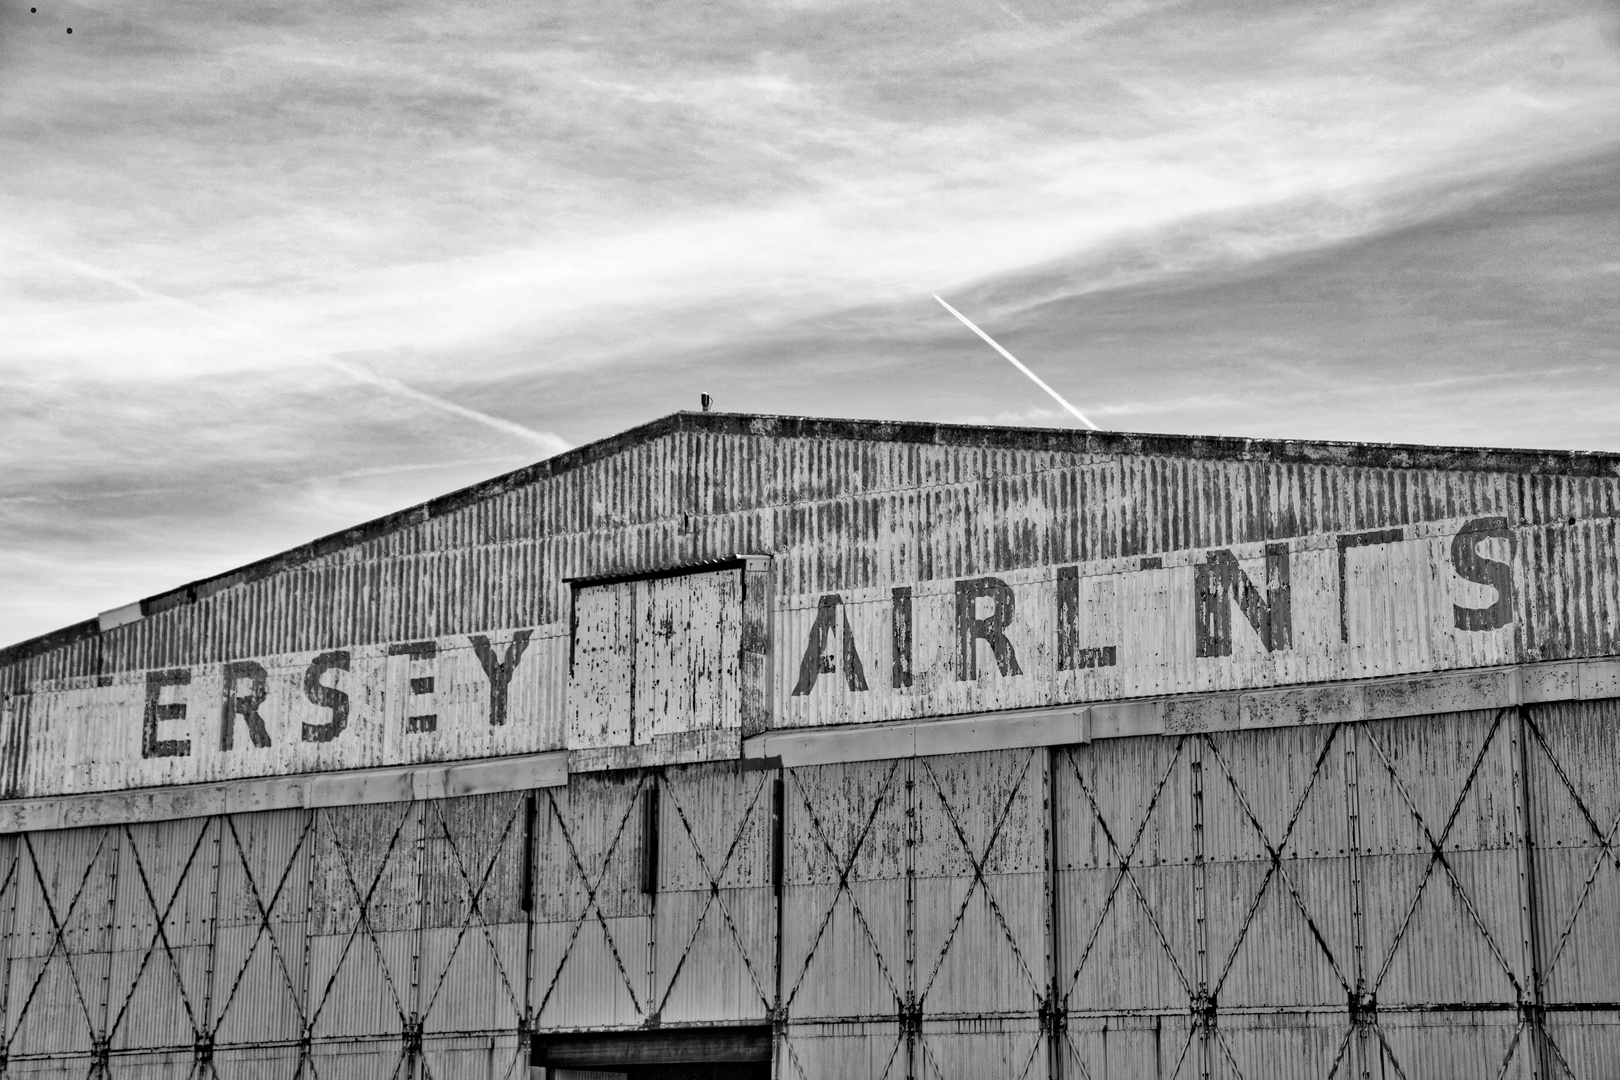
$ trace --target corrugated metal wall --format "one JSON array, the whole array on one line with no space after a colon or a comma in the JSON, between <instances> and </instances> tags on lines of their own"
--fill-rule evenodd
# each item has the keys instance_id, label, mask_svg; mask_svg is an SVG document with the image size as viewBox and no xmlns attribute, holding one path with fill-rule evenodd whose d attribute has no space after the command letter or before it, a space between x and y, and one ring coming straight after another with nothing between
<instances>
[{"instance_id":1,"label":"corrugated metal wall","mask_svg":"<svg viewBox=\"0 0 1620 1080\"><path fill-rule=\"evenodd\" d=\"M0 840L5 1075L523 1077L530 1032L774 1023L779 1077L1016 1077L1607 1077L1620 1057L1620 734L1620 702L1607 700L1335 725L1118 739L1083 745L776 769L714 763L574 776L562 789L16 835Z\"/></svg>"}]
</instances>

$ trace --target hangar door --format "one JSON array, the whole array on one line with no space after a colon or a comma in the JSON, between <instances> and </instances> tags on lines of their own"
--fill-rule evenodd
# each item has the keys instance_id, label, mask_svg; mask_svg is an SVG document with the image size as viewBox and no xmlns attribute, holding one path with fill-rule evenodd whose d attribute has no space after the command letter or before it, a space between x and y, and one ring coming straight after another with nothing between
<instances>
[{"instance_id":1,"label":"hangar door","mask_svg":"<svg viewBox=\"0 0 1620 1080\"><path fill-rule=\"evenodd\" d=\"M659 741L700 743L704 732L740 728L740 680L743 638L744 569L740 565L721 569L597 583L575 585L568 715L570 749L644 745Z\"/></svg>"}]
</instances>

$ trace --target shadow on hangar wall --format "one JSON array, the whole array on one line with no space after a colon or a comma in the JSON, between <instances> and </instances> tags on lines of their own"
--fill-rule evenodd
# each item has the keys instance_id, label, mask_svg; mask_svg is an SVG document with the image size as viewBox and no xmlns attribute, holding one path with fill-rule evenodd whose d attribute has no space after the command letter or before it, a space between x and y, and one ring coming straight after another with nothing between
<instances>
[{"instance_id":1,"label":"shadow on hangar wall","mask_svg":"<svg viewBox=\"0 0 1620 1080\"><path fill-rule=\"evenodd\" d=\"M514 1076L524 1071L781 1076L1596 1075L1620 1053L1620 864L1615 858L1616 459L1613 455L1363 446L683 414L10 650L2 664L6 1070L8 1074Z\"/></svg>"}]
</instances>

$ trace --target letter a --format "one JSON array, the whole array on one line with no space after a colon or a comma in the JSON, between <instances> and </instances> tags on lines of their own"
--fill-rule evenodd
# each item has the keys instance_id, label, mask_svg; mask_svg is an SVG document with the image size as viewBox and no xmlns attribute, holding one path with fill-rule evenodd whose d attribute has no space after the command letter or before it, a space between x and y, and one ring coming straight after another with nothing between
<instances>
[{"instance_id":1,"label":"letter a","mask_svg":"<svg viewBox=\"0 0 1620 1080\"><path fill-rule=\"evenodd\" d=\"M821 674L833 674L836 670L835 660L827 653L829 636L839 624L839 608L842 602L840 594L827 594L820 598L815 618L801 663L799 677L791 696L808 695ZM846 684L850 691L867 691L868 685L846 614L842 620L841 637L841 657Z\"/></svg>"}]
</instances>

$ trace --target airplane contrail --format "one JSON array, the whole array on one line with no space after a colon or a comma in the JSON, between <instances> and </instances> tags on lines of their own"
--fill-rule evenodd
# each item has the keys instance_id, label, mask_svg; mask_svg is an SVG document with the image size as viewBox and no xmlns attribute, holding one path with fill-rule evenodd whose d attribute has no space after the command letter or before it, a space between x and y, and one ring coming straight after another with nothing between
<instances>
[{"instance_id":1,"label":"airplane contrail","mask_svg":"<svg viewBox=\"0 0 1620 1080\"><path fill-rule=\"evenodd\" d=\"M937 294L933 294L934 298L948 311L1033 381L1043 390L1091 430L1103 430L1060 395L1037 375L964 315L953 307Z\"/></svg>"},{"instance_id":2,"label":"airplane contrail","mask_svg":"<svg viewBox=\"0 0 1620 1080\"><path fill-rule=\"evenodd\" d=\"M536 431L518 423L488 414L420 390L403 382L320 352L291 344L186 300L153 291L115 273L88 263L8 243L6 245L115 286L141 298L179 310L284 352L331 367L358 381L372 385L387 392L472 421L537 446L550 455L569 449L567 442L552 434Z\"/></svg>"}]
</instances>

